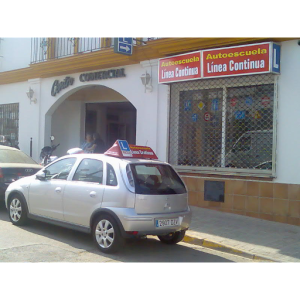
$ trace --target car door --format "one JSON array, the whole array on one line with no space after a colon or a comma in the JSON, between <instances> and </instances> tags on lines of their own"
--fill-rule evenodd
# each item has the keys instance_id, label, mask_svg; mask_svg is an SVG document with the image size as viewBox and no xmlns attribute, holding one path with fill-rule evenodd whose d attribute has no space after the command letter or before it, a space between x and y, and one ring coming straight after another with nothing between
<instances>
[{"instance_id":1,"label":"car door","mask_svg":"<svg viewBox=\"0 0 300 300\"><path fill-rule=\"evenodd\" d=\"M104 188L103 183L103 162L98 159L84 158L80 163L76 170L71 181L68 181L65 189L63 201L64 217L65 221L79 225L89 227L90 218L94 210L101 206Z\"/></svg>"},{"instance_id":2,"label":"car door","mask_svg":"<svg viewBox=\"0 0 300 300\"><path fill-rule=\"evenodd\" d=\"M55 219L59 220L63 220L63 202L62 204L63 195L68 176L73 166L76 161L76 158L70 157L58 161L45 168L44 171L46 176L45 180L35 179L31 184L29 190L29 207L30 213L41 216Z\"/></svg>"}]
</instances>

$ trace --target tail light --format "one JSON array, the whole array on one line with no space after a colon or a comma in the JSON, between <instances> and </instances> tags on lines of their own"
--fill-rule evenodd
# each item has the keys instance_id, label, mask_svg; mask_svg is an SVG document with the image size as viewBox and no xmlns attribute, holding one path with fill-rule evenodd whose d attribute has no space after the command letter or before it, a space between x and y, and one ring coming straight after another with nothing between
<instances>
[{"instance_id":1,"label":"tail light","mask_svg":"<svg viewBox=\"0 0 300 300\"><path fill-rule=\"evenodd\" d=\"M4 178L1 167L0 169L0 179L3 179Z\"/></svg>"}]
</instances>

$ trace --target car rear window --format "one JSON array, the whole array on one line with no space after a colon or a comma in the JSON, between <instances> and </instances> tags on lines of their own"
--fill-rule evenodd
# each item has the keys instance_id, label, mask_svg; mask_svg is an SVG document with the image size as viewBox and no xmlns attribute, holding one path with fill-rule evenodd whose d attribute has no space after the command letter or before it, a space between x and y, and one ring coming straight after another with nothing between
<instances>
[{"instance_id":1,"label":"car rear window","mask_svg":"<svg viewBox=\"0 0 300 300\"><path fill-rule=\"evenodd\" d=\"M134 180L135 186L135 192L138 194L156 195L167 194L179 194L186 193L185 187L181 179L171 167L167 165L157 164L130 164Z\"/></svg>"},{"instance_id":2,"label":"car rear window","mask_svg":"<svg viewBox=\"0 0 300 300\"><path fill-rule=\"evenodd\" d=\"M37 164L35 161L24 153L20 151L16 150L2 149L4 150L0 150L0 163L16 163L33 164Z\"/></svg>"}]
</instances>

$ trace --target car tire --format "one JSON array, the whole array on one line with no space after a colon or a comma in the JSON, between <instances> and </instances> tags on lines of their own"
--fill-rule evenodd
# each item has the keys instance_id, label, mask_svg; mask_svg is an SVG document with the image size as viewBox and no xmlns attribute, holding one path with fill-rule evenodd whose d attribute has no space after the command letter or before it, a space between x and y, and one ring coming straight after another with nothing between
<instances>
[{"instance_id":1,"label":"car tire","mask_svg":"<svg viewBox=\"0 0 300 300\"><path fill-rule=\"evenodd\" d=\"M174 244L176 244L183 240L184 236L185 236L186 230L181 230L183 231L174 232L167 235L158 235L158 237L162 243L169 244L169 245Z\"/></svg>"},{"instance_id":2,"label":"car tire","mask_svg":"<svg viewBox=\"0 0 300 300\"><path fill-rule=\"evenodd\" d=\"M124 239L121 235L119 227L117 223L114 218L107 214L102 214L96 218L93 224L92 234L95 242L100 251L104 253L112 253L117 252L124 243Z\"/></svg>"},{"instance_id":3,"label":"car tire","mask_svg":"<svg viewBox=\"0 0 300 300\"><path fill-rule=\"evenodd\" d=\"M28 222L27 211L24 201L19 195L16 195L10 198L8 206L9 217L13 225L21 226L22 225L26 224L27 220Z\"/></svg>"}]
</instances>

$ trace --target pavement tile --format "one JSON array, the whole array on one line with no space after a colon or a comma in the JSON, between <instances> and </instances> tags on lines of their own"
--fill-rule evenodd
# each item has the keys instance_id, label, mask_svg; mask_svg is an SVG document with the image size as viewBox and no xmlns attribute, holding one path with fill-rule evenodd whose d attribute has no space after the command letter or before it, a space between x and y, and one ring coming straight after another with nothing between
<instances>
[{"instance_id":1,"label":"pavement tile","mask_svg":"<svg viewBox=\"0 0 300 300\"><path fill-rule=\"evenodd\" d=\"M191 206L192 214L192 220L190 228L187 232L188 236L204 239L253 254L259 256L265 257L271 260L283 262L300 262L300 226L298 226L275 222L244 216Z\"/></svg>"}]
</instances>

